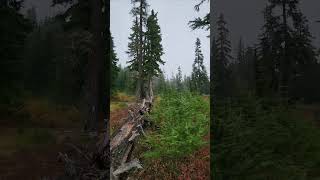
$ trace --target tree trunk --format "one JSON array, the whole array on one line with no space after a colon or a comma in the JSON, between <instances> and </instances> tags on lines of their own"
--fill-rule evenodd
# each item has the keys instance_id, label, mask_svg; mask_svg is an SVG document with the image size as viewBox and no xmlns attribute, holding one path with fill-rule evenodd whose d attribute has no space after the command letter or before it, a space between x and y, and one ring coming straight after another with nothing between
<instances>
[{"instance_id":1,"label":"tree trunk","mask_svg":"<svg viewBox=\"0 0 320 180\"><path fill-rule=\"evenodd\" d=\"M106 118L106 106L108 106L108 101L106 89L110 89L105 87L106 82L110 82L106 78L106 68L109 67L106 63L106 40L104 37L106 34L106 18L105 13L102 12L103 6L103 1L89 1L90 13L90 31L92 34L92 50L89 55L88 68L88 73L86 85L86 96L88 105L87 122L86 120L85 130L92 131L97 131L99 119L102 115L105 120ZM105 7L104 6L104 11L107 11Z\"/></svg>"},{"instance_id":2,"label":"tree trunk","mask_svg":"<svg viewBox=\"0 0 320 180\"><path fill-rule=\"evenodd\" d=\"M283 46L284 44L283 51L283 56L280 62L280 70L279 87L279 93L280 97L285 98L287 98L288 92L288 87L289 69L290 69L289 65L288 61L289 62L287 55L287 46L288 40L287 33L288 28L287 27L287 20L286 1L284 0L282 0L282 4L283 28Z\"/></svg>"},{"instance_id":3,"label":"tree trunk","mask_svg":"<svg viewBox=\"0 0 320 180\"><path fill-rule=\"evenodd\" d=\"M149 95L149 100L151 100L152 101L154 96L153 91L152 81L152 77L149 77L148 87Z\"/></svg>"}]
</instances>

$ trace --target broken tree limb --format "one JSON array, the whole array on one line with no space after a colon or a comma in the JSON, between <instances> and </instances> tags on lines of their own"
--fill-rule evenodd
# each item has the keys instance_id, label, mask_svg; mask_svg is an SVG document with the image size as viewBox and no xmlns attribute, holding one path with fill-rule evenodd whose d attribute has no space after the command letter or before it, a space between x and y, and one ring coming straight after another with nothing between
<instances>
[{"instance_id":1,"label":"broken tree limb","mask_svg":"<svg viewBox=\"0 0 320 180\"><path fill-rule=\"evenodd\" d=\"M136 168L135 167L139 169L142 169L142 167L138 159L135 159L130 162L122 164L118 169L113 172L113 175L116 176L117 176L132 169L132 168Z\"/></svg>"}]
</instances>

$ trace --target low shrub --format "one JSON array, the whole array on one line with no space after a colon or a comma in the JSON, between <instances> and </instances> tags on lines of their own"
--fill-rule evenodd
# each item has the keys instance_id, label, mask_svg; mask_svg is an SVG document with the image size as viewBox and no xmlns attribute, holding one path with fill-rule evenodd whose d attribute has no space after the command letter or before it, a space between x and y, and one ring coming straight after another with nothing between
<instances>
[{"instance_id":1,"label":"low shrub","mask_svg":"<svg viewBox=\"0 0 320 180\"><path fill-rule=\"evenodd\" d=\"M146 143L151 146L151 150L144 154L145 157L154 158L164 158L175 159L181 157L187 156L205 144L204 137L209 131L209 102L205 100L202 96L186 92L180 93L172 91L173 92L168 92L161 97L155 105L151 114L151 120L160 127L159 131L151 134L146 138Z\"/></svg>"}]
</instances>

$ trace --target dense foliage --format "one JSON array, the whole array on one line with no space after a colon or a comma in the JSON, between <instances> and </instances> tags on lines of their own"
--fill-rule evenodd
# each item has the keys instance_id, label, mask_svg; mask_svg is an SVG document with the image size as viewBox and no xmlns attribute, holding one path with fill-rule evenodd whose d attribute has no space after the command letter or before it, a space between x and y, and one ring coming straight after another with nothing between
<instances>
[{"instance_id":1,"label":"dense foliage","mask_svg":"<svg viewBox=\"0 0 320 180\"><path fill-rule=\"evenodd\" d=\"M318 140L320 137L320 133L315 125L299 116L295 115L292 111L278 105L278 101L264 100L259 100L253 97L247 97L236 100L231 100L217 106L216 113L213 118L217 121L213 127L214 140L212 146L211 158L214 163L213 169L214 179L244 179L248 180L265 179L315 179L320 176L318 172L320 165L320 144Z\"/></svg>"},{"instance_id":2,"label":"dense foliage","mask_svg":"<svg viewBox=\"0 0 320 180\"><path fill-rule=\"evenodd\" d=\"M160 27L158 23L158 19L157 14L153 9L150 15L148 13L148 4L146 0L135 0L131 1L134 5L138 4L139 6L134 6L131 12L134 18L132 29L131 27L132 32L129 37L128 49L127 53L128 53L130 60L126 63L129 63L128 69L136 73L135 79L137 79L136 90L137 99L141 99L147 97L153 97L153 85L152 87L153 78L158 76L161 72L160 65L163 65L165 63L161 57L164 54L162 44L162 40Z\"/></svg>"},{"instance_id":3,"label":"dense foliage","mask_svg":"<svg viewBox=\"0 0 320 180\"><path fill-rule=\"evenodd\" d=\"M32 23L22 15L18 12L22 4L22 1L9 0L5 0L0 2L0 22L1 20L0 29L0 79L1 83L0 90L0 103L10 104L14 103L17 99L23 92L21 91L23 87L23 81L24 73L23 75L24 66L23 55L24 47L28 33L32 30Z\"/></svg>"},{"instance_id":4,"label":"dense foliage","mask_svg":"<svg viewBox=\"0 0 320 180\"><path fill-rule=\"evenodd\" d=\"M146 142L153 148L148 152L144 155L152 158L169 158L173 159L186 156L193 152L205 144L204 137L209 131L209 102L201 96L186 92L180 93L173 91L168 92L162 96L154 108L151 114L152 119L160 128L159 130L147 137Z\"/></svg>"}]
</instances>

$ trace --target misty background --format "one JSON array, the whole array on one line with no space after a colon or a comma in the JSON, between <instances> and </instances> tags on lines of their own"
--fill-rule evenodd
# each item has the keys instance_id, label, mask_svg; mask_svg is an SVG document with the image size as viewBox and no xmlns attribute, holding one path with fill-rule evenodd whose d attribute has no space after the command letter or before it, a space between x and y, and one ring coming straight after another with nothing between
<instances>
[{"instance_id":1,"label":"misty background","mask_svg":"<svg viewBox=\"0 0 320 180\"><path fill-rule=\"evenodd\" d=\"M177 0L173 1L165 0L161 1L157 0L149 0L150 8L158 12L159 23L161 27L163 38L163 44L165 53L162 58L167 62L163 68L170 77L171 73L176 71L177 67L181 65L184 74L191 72L191 67L194 57L194 43L196 37L200 37L202 44L202 48L205 59L205 65L209 67L209 40L206 36L210 33L208 31L202 30L191 31L187 24L188 22L196 17L205 15L209 10L209 4L205 3L201 7L200 12L195 12L193 8L196 2L192 0ZM263 16L262 12L268 0L214 0L214 22L220 13L224 13L230 33L230 39L232 43L233 51L233 56L241 36L245 45L252 45L256 43L263 24ZM119 62L123 67L128 59L126 52L128 41L128 37L131 32L130 28L132 24L132 17L129 13L132 7L132 5L129 0L111 0L111 11L110 15L111 21L111 32L114 38L115 44L115 50L119 58ZM301 8L304 14L308 18L311 33L314 37L313 43L316 48L320 48L320 23L315 22L320 20L320 14L319 10L320 4L320 0L305 0L300 2ZM62 6L51 7L51 0L26 0L23 11L34 6L38 16L38 20L42 20L49 16L53 16L67 8ZM207 68L208 72L211 69Z\"/></svg>"},{"instance_id":2,"label":"misty background","mask_svg":"<svg viewBox=\"0 0 320 180\"><path fill-rule=\"evenodd\" d=\"M229 31L230 31L229 36L232 44L233 50L233 56L235 55L238 43L241 36L245 45L253 45L257 42L258 36L261 32L262 27L264 22L262 12L267 4L267 0L214 0L214 22L216 23L218 16L223 12ZM300 0L300 6L302 11L309 21L310 31L315 38L313 43L316 48L320 48L320 23L314 22L320 20L320 0Z\"/></svg>"},{"instance_id":3,"label":"misty background","mask_svg":"<svg viewBox=\"0 0 320 180\"><path fill-rule=\"evenodd\" d=\"M162 43L164 50L163 60L167 63L162 68L167 76L171 77L172 73L176 73L179 65L181 68L183 74L191 74L193 61L194 61L195 42L197 37L199 37L201 41L204 58L204 63L209 74L210 50L210 42L208 37L210 33L209 31L199 30L192 31L188 26L188 22L199 16L202 17L209 12L209 3L204 3L200 8L200 12L194 11L194 6L197 2L193 0L177 0L173 1L167 0L148 0L150 12L152 8L156 12L158 12L158 19L162 35ZM126 53L128 44L128 38L131 32L133 18L131 14L129 14L133 6L129 0L111 0L110 9L111 9L110 16L110 27L113 38L114 36L115 50L119 59L120 66L127 66L126 63L129 59Z\"/></svg>"}]
</instances>

